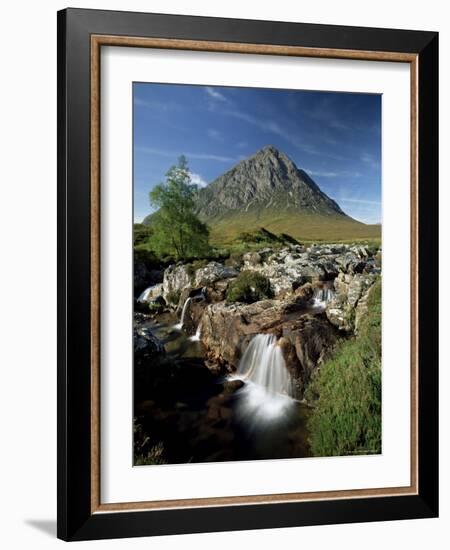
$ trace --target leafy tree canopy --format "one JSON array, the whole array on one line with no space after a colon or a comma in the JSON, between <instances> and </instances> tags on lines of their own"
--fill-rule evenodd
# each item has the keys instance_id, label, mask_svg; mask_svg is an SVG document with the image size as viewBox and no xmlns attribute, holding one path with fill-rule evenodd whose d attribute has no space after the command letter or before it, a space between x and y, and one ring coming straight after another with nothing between
<instances>
[{"instance_id":1,"label":"leafy tree canopy","mask_svg":"<svg viewBox=\"0 0 450 550\"><path fill-rule=\"evenodd\" d=\"M166 175L166 181L156 186L149 194L151 205L159 210L152 225L154 232L152 240L155 251L161 255L173 255L178 259L183 259L205 255L210 251L209 238L209 228L195 215L195 198L197 191L197 186L191 183L191 178L186 158L181 155L177 165L171 167Z\"/></svg>"}]
</instances>

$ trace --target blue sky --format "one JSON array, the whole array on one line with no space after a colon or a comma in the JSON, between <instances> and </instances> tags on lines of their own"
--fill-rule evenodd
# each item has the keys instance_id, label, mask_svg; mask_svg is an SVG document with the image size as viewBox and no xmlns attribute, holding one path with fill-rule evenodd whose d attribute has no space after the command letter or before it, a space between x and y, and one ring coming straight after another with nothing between
<instances>
[{"instance_id":1,"label":"blue sky","mask_svg":"<svg viewBox=\"0 0 450 550\"><path fill-rule=\"evenodd\" d=\"M347 214L366 223L381 223L381 95L289 90L140 83L134 83L134 220L139 223L151 210L148 195L153 186L163 181L166 173L182 153L187 157L193 181L200 186L207 185L241 160L253 154L263 146L270 144L287 154L298 166L308 172L321 189L336 201Z\"/></svg>"}]
</instances>

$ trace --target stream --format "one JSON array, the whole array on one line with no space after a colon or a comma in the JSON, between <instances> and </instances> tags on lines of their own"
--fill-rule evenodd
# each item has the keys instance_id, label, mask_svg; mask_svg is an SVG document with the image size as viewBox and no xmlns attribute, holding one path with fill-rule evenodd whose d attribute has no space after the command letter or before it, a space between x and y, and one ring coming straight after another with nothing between
<instances>
[{"instance_id":1,"label":"stream","mask_svg":"<svg viewBox=\"0 0 450 550\"><path fill-rule=\"evenodd\" d=\"M267 335L257 335L247 348L236 373L227 377L214 375L205 364L205 351L200 340L200 331L190 337L184 333L181 321L175 315L166 313L139 324L149 328L164 344L167 356L144 381L135 375L135 419L154 442L162 442L164 449L164 458L167 463L208 462L265 459L298 458L310 456L306 424L309 408L291 397L289 376L280 350L273 339Z\"/></svg>"}]
</instances>

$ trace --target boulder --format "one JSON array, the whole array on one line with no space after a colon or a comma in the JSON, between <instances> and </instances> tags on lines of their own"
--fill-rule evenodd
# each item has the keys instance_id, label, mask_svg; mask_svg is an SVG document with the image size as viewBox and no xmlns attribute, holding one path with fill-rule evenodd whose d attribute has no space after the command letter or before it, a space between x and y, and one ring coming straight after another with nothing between
<instances>
[{"instance_id":1,"label":"boulder","mask_svg":"<svg viewBox=\"0 0 450 550\"><path fill-rule=\"evenodd\" d=\"M187 287L190 287L192 282L192 274L186 265L180 263L169 266L164 272L163 287L163 296L167 302L174 302L170 298L174 295L179 295L182 290Z\"/></svg>"},{"instance_id":2,"label":"boulder","mask_svg":"<svg viewBox=\"0 0 450 550\"><path fill-rule=\"evenodd\" d=\"M338 275L339 271L338 267L334 261L324 259L326 260L320 260L318 264L322 270L323 270L324 274L323 280L328 280L328 281L332 280Z\"/></svg>"},{"instance_id":3,"label":"boulder","mask_svg":"<svg viewBox=\"0 0 450 550\"><path fill-rule=\"evenodd\" d=\"M274 300L265 300L251 304L227 304L223 302L208 305L205 310L201 319L202 327L201 339L207 351L208 359L213 363L220 365L224 371L231 371L237 367L243 346L245 348L252 336L258 333L267 331L275 325L279 324L280 318L279 302Z\"/></svg>"},{"instance_id":4,"label":"boulder","mask_svg":"<svg viewBox=\"0 0 450 550\"><path fill-rule=\"evenodd\" d=\"M261 264L262 260L262 259L261 255L257 252L249 252L245 254L244 253L243 258L245 268L256 265Z\"/></svg>"},{"instance_id":5,"label":"boulder","mask_svg":"<svg viewBox=\"0 0 450 550\"><path fill-rule=\"evenodd\" d=\"M149 287L144 290L138 298L138 302L143 303L148 303L162 296L163 292L163 285L164 284L160 283Z\"/></svg>"},{"instance_id":6,"label":"boulder","mask_svg":"<svg viewBox=\"0 0 450 550\"><path fill-rule=\"evenodd\" d=\"M225 281L235 277L239 274L238 270L232 267L226 266L218 262L211 262L204 266L194 271L191 264L181 264L173 265L166 269L164 273L163 288L163 295L166 300L169 295L177 297L177 302L184 303L185 297L190 296L192 291L198 291L204 287L213 288L220 281Z\"/></svg>"},{"instance_id":7,"label":"boulder","mask_svg":"<svg viewBox=\"0 0 450 550\"><path fill-rule=\"evenodd\" d=\"M218 262L210 262L204 267L196 270L194 278L194 286L199 287L207 287L212 285L218 281L235 277L240 273L235 268L224 265Z\"/></svg>"},{"instance_id":8,"label":"boulder","mask_svg":"<svg viewBox=\"0 0 450 550\"><path fill-rule=\"evenodd\" d=\"M287 366L291 373L296 389L297 396L301 398L315 370L324 360L328 356L336 341L337 337L337 331L327 320L324 316L315 316L307 314L300 317L295 322L287 323L282 326L282 337L279 342L282 347L283 353Z\"/></svg>"},{"instance_id":9,"label":"boulder","mask_svg":"<svg viewBox=\"0 0 450 550\"><path fill-rule=\"evenodd\" d=\"M133 277L135 296L140 294L144 288L148 285L149 275L149 271L144 261L135 261L133 271Z\"/></svg>"},{"instance_id":10,"label":"boulder","mask_svg":"<svg viewBox=\"0 0 450 550\"><path fill-rule=\"evenodd\" d=\"M165 354L165 350L161 341L153 334L149 328L136 326L133 331L134 353L134 359L136 367L145 366L152 363L151 362Z\"/></svg>"},{"instance_id":11,"label":"boulder","mask_svg":"<svg viewBox=\"0 0 450 550\"><path fill-rule=\"evenodd\" d=\"M312 282L324 279L325 271L319 266L305 263L300 259L293 260L286 255L287 262L278 262L273 258L269 261L262 264L250 265L245 267L250 271L256 271L269 279L275 297L282 298L307 282Z\"/></svg>"},{"instance_id":12,"label":"boulder","mask_svg":"<svg viewBox=\"0 0 450 550\"><path fill-rule=\"evenodd\" d=\"M163 278L163 270L149 268L146 263L142 260L136 260L135 258L133 272L133 277L134 291L137 296L143 292L145 288L155 284L161 282Z\"/></svg>"},{"instance_id":13,"label":"boulder","mask_svg":"<svg viewBox=\"0 0 450 550\"><path fill-rule=\"evenodd\" d=\"M326 310L326 314L329 321L340 330L349 332L355 330L355 319L357 306L359 302L376 280L377 276L372 274L365 274L357 273L353 275L348 273L340 273L334 282L335 294L333 298L327 303Z\"/></svg>"},{"instance_id":14,"label":"boulder","mask_svg":"<svg viewBox=\"0 0 450 550\"><path fill-rule=\"evenodd\" d=\"M155 313L160 313L166 309L167 304L162 295L158 295L156 298L152 299L147 302L149 311Z\"/></svg>"}]
</instances>

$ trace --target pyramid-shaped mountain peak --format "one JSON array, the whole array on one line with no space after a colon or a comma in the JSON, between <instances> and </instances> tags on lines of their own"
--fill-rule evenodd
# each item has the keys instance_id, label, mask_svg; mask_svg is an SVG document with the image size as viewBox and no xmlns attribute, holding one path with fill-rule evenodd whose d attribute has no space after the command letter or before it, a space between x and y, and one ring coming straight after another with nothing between
<instances>
[{"instance_id":1,"label":"pyramid-shaped mountain peak","mask_svg":"<svg viewBox=\"0 0 450 550\"><path fill-rule=\"evenodd\" d=\"M211 220L218 217L222 218L231 214L252 212L257 217L263 210L265 215L271 210L275 215L290 212L340 216L346 217L340 208L333 200L320 190L316 183L285 154L272 145L267 145L248 158L242 160L225 173L199 192L197 213L203 220Z\"/></svg>"}]
</instances>

